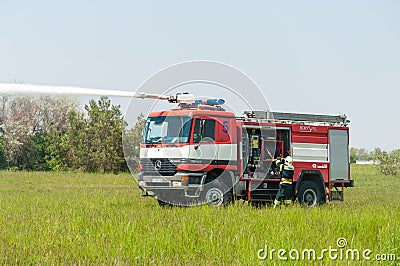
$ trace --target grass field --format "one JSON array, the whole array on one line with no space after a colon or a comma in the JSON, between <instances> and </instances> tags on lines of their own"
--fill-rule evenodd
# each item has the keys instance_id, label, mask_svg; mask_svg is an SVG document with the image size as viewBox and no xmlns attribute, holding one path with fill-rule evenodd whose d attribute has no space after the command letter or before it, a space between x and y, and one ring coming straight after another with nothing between
<instances>
[{"instance_id":1,"label":"grass field","mask_svg":"<svg viewBox=\"0 0 400 266\"><path fill-rule=\"evenodd\" d=\"M377 254L397 254L398 260L384 263L393 264L400 263L400 176L388 177L380 175L372 166L352 166L352 174L356 187L346 189L344 202L337 202L309 209L298 205L274 210L269 207L256 209L240 201L226 208L215 209L207 206L192 208L160 208L154 199L141 197L133 178L129 174L116 175L40 172L0 172L0 264L142 264L239 265L270 264L270 249L285 249L287 258L290 250L315 249L318 257L323 248L338 248L336 241L339 237L347 239L347 246L342 249L372 250L371 259ZM350 260L330 259L326 252L323 262L316 260L317 264L347 264ZM265 260L259 260L257 252L266 246L268 255ZM308 260L293 261L289 259L289 264L309 264L314 262ZM285 263L277 257L277 253L273 253L273 263Z\"/></svg>"}]
</instances>

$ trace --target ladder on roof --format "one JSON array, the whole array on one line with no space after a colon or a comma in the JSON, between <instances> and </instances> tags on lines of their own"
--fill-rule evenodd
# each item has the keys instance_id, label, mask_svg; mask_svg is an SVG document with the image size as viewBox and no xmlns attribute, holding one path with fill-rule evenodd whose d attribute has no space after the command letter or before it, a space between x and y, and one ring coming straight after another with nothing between
<instances>
[{"instance_id":1,"label":"ladder on roof","mask_svg":"<svg viewBox=\"0 0 400 266\"><path fill-rule=\"evenodd\" d=\"M245 111L244 115L248 118L255 118L261 120L266 120L270 122L278 122L276 121L285 122L291 122L302 123L307 122L316 123L333 124L337 125L337 124L345 126L350 122L345 114L333 115L306 114L302 113L288 113L282 112L260 111Z\"/></svg>"}]
</instances>

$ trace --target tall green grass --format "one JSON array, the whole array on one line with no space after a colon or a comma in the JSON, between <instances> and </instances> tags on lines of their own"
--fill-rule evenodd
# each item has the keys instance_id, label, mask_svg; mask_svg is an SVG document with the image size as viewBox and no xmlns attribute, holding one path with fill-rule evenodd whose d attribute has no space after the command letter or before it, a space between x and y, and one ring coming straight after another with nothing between
<instances>
[{"instance_id":1,"label":"tall green grass","mask_svg":"<svg viewBox=\"0 0 400 266\"><path fill-rule=\"evenodd\" d=\"M39 172L0 172L0 262L4 264L192 264L238 265L249 264L270 264L270 259L258 260L257 251L267 245L269 249L299 249L313 248L318 251L323 248L336 247L336 240L341 237L347 240L349 248L363 250L367 248L376 253L393 253L400 257L400 201L399 197L400 176L388 177L380 175L372 166L352 166L352 177L355 181L355 187L345 190L345 202L335 202L310 209L297 205L283 209L254 208L241 201L226 208L215 209L207 206L192 208L160 208L154 199L141 197L133 178L129 174L116 175ZM310 261L288 261L289 264L310 264ZM330 261L328 257L323 263L342 264L344 261ZM275 256L273 263L284 263Z\"/></svg>"}]
</instances>

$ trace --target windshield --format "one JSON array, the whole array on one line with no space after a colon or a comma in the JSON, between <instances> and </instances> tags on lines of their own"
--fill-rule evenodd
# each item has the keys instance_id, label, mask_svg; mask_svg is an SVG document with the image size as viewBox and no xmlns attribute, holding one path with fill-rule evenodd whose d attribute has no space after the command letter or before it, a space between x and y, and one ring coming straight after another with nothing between
<instances>
[{"instance_id":1,"label":"windshield","mask_svg":"<svg viewBox=\"0 0 400 266\"><path fill-rule=\"evenodd\" d=\"M189 136L190 126L191 122L190 117L182 116L162 116L160 117L149 117L146 122L143 135L144 137L143 141L147 144L164 143L183 143L189 141Z\"/></svg>"}]
</instances>

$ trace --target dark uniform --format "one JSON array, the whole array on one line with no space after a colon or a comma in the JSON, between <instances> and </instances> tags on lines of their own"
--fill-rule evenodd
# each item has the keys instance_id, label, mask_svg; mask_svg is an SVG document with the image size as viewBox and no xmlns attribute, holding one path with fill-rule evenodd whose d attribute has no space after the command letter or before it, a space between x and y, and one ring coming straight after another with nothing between
<instances>
[{"instance_id":1,"label":"dark uniform","mask_svg":"<svg viewBox=\"0 0 400 266\"><path fill-rule=\"evenodd\" d=\"M290 205L292 202L291 198L292 196L292 186L294 171L294 166L292 165L292 161L291 157L287 156L284 162L279 161L276 163L277 169L279 172L281 176L281 181L279 185L279 189L274 202L274 208L279 205L283 202L286 205Z\"/></svg>"}]
</instances>

